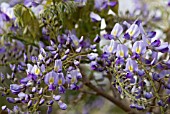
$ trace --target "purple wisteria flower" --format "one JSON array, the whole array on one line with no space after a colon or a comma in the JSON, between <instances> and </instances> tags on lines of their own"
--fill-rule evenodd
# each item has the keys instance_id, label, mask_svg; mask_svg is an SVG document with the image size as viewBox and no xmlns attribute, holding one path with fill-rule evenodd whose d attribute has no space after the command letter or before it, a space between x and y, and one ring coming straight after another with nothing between
<instances>
[{"instance_id":1,"label":"purple wisteria flower","mask_svg":"<svg viewBox=\"0 0 170 114\"><path fill-rule=\"evenodd\" d=\"M136 108L136 111L145 110L142 112L150 111L152 107L156 107L160 106L160 110L157 108L159 112L166 111L166 105L168 105L170 101L169 95L170 91L170 80L169 76L170 72L170 62L169 58L170 50L170 46L168 42L164 42L163 38L156 39L157 32L151 30L153 27L156 31L157 26L150 26L149 19L143 19L143 15L139 15L140 20L136 19L133 23L130 18L121 25L124 17L114 18L113 22L109 22L113 17L109 15L112 10L117 14L116 8L112 8L119 2L108 0L95 0L94 8L90 6L91 11L86 13L89 14L88 19L84 21L84 15L73 17L75 16L70 17L67 10L68 6L75 3L68 0L47 2L46 0L25 0L26 7L23 6L25 10L29 6L28 12L30 10L34 13L33 18L38 19L40 30L40 37L32 41L26 38L32 38L34 31L29 30L26 34L22 35L23 28L17 25L18 16L11 16L9 12L17 11L11 8L9 4L1 4L0 10L0 26L4 32L0 39L0 44L3 44L0 48L1 60L1 66L10 64L11 73L4 74L0 73L0 93L9 103L16 104L12 109L8 109L6 106L2 106L2 110L8 111L9 113L39 113L40 106L44 105L48 107L46 114L52 114L54 101L56 102L61 110L66 110L68 107L64 100L75 100L75 102L79 101L86 93L101 95L107 98L107 90L113 87L112 90L117 89L118 91L115 96L120 95L121 99L125 97L131 104L130 108ZM63 6L62 12L67 13L62 16L69 16L68 20L70 20L69 27L62 25L65 19L61 21L59 13L54 13L56 5ZM92 4L84 0L74 0L78 6L82 6L76 8L84 8L82 4L87 5ZM99 27L101 23L94 23L90 25L89 20L100 22L104 20L110 25L107 27ZM104 49L99 43L102 37L101 36L108 40L109 44L104 46ZM4 25L6 23L17 27L10 31L6 31ZM73 94L68 91L79 90L78 94ZM21 74L27 76L21 79L17 76ZM9 80L10 86L6 85L6 80ZM107 10L100 12L101 10L109 8L109 13ZM80 13L84 10L76 10L76 12ZM18 106L24 107L24 112ZM125 111L130 110L128 105ZM18 21L23 21L26 19L24 18ZM12 58L15 60L10 61L8 60ZM116 23L113 28L112 23ZM80 70L84 70L82 75ZM90 91L86 91L88 86ZM158 91L154 89L159 87ZM120 99L120 103L124 103Z\"/></svg>"},{"instance_id":2,"label":"purple wisteria flower","mask_svg":"<svg viewBox=\"0 0 170 114\"><path fill-rule=\"evenodd\" d=\"M93 12L90 13L90 18L91 18L93 22L101 21L101 17L97 14Z\"/></svg>"},{"instance_id":3,"label":"purple wisteria flower","mask_svg":"<svg viewBox=\"0 0 170 114\"><path fill-rule=\"evenodd\" d=\"M39 3L32 0L24 0L24 5L28 7L35 7L39 5Z\"/></svg>"},{"instance_id":4,"label":"purple wisteria flower","mask_svg":"<svg viewBox=\"0 0 170 114\"><path fill-rule=\"evenodd\" d=\"M74 47L79 47L79 40L76 35L72 34L71 33L70 37L72 41Z\"/></svg>"},{"instance_id":5,"label":"purple wisteria flower","mask_svg":"<svg viewBox=\"0 0 170 114\"><path fill-rule=\"evenodd\" d=\"M125 71L134 72L138 71L138 65L135 60L133 60L130 58L128 58L126 64L126 66Z\"/></svg>"},{"instance_id":6,"label":"purple wisteria flower","mask_svg":"<svg viewBox=\"0 0 170 114\"><path fill-rule=\"evenodd\" d=\"M0 21L10 21L10 17L6 14L1 11L0 12Z\"/></svg>"},{"instance_id":7,"label":"purple wisteria flower","mask_svg":"<svg viewBox=\"0 0 170 114\"><path fill-rule=\"evenodd\" d=\"M169 51L169 47L167 46L169 46L168 42L163 42L165 43L160 43L162 44L158 47L155 47L154 49L160 52L165 53Z\"/></svg>"},{"instance_id":8,"label":"purple wisteria flower","mask_svg":"<svg viewBox=\"0 0 170 114\"><path fill-rule=\"evenodd\" d=\"M32 81L36 81L39 75L40 76L41 75L41 71L39 67L36 65L32 66L31 64L27 64L27 68L26 73L27 71L27 77L21 79L20 82L20 83L25 84L26 84L31 81L34 80Z\"/></svg>"},{"instance_id":9,"label":"purple wisteria flower","mask_svg":"<svg viewBox=\"0 0 170 114\"><path fill-rule=\"evenodd\" d=\"M62 86L65 84L65 80L64 75L63 73L56 73L58 74L56 78L57 84L59 87L58 86L59 90L59 93L65 93L65 88Z\"/></svg>"},{"instance_id":10,"label":"purple wisteria flower","mask_svg":"<svg viewBox=\"0 0 170 114\"><path fill-rule=\"evenodd\" d=\"M58 85L58 79L57 81L58 75L55 71L50 71L52 72L47 73L44 78L44 82L49 86L49 90L51 91L55 90L57 85ZM62 84L62 81L61 82Z\"/></svg>"},{"instance_id":11,"label":"purple wisteria flower","mask_svg":"<svg viewBox=\"0 0 170 114\"><path fill-rule=\"evenodd\" d=\"M146 46L143 41L136 41L133 45L132 50L133 54L143 55L146 51Z\"/></svg>"},{"instance_id":12,"label":"purple wisteria flower","mask_svg":"<svg viewBox=\"0 0 170 114\"><path fill-rule=\"evenodd\" d=\"M103 49L104 52L109 54L113 54L116 53L117 48L118 44L116 41L112 40L111 41L109 46L106 45Z\"/></svg>"},{"instance_id":13,"label":"purple wisteria flower","mask_svg":"<svg viewBox=\"0 0 170 114\"><path fill-rule=\"evenodd\" d=\"M104 0L95 0L95 8L99 10L102 10L108 8L108 6L113 7L118 3L114 1Z\"/></svg>"},{"instance_id":14,"label":"purple wisteria flower","mask_svg":"<svg viewBox=\"0 0 170 114\"><path fill-rule=\"evenodd\" d=\"M128 29L124 35L125 40L126 39L131 39L129 38L135 39L139 36L140 32L140 30L137 24L132 24Z\"/></svg>"},{"instance_id":15,"label":"purple wisteria flower","mask_svg":"<svg viewBox=\"0 0 170 114\"><path fill-rule=\"evenodd\" d=\"M15 94L17 94L21 92L21 91L24 87L24 85L11 84L10 87L11 92Z\"/></svg>"},{"instance_id":16,"label":"purple wisteria flower","mask_svg":"<svg viewBox=\"0 0 170 114\"><path fill-rule=\"evenodd\" d=\"M1 47L0 50L0 54L2 54L6 52L6 48L5 47Z\"/></svg>"},{"instance_id":17,"label":"purple wisteria flower","mask_svg":"<svg viewBox=\"0 0 170 114\"><path fill-rule=\"evenodd\" d=\"M40 75L41 72L39 67L36 65L32 66L31 64L27 64L27 68L28 68L26 71L28 75L33 74L37 76Z\"/></svg>"},{"instance_id":18,"label":"purple wisteria flower","mask_svg":"<svg viewBox=\"0 0 170 114\"><path fill-rule=\"evenodd\" d=\"M62 70L62 61L60 60L55 60L54 69L56 72L61 72Z\"/></svg>"},{"instance_id":19,"label":"purple wisteria flower","mask_svg":"<svg viewBox=\"0 0 170 114\"><path fill-rule=\"evenodd\" d=\"M59 101L58 104L60 108L60 109L65 110L67 109L67 105L61 101Z\"/></svg>"},{"instance_id":20,"label":"purple wisteria flower","mask_svg":"<svg viewBox=\"0 0 170 114\"><path fill-rule=\"evenodd\" d=\"M67 74L67 81L70 85L70 89L75 90L79 88L77 85L78 79L81 79L82 77L81 73L77 70L71 70L69 74Z\"/></svg>"},{"instance_id":21,"label":"purple wisteria flower","mask_svg":"<svg viewBox=\"0 0 170 114\"><path fill-rule=\"evenodd\" d=\"M111 35L115 36L114 37L114 38L118 38L122 33L123 31L123 27L118 23L117 22L111 32Z\"/></svg>"},{"instance_id":22,"label":"purple wisteria flower","mask_svg":"<svg viewBox=\"0 0 170 114\"><path fill-rule=\"evenodd\" d=\"M118 44L116 54L117 57L125 58L128 57L128 50L127 46L126 46L122 44Z\"/></svg>"},{"instance_id":23,"label":"purple wisteria flower","mask_svg":"<svg viewBox=\"0 0 170 114\"><path fill-rule=\"evenodd\" d=\"M97 43L99 43L101 39L99 35L97 34L93 41Z\"/></svg>"}]
</instances>

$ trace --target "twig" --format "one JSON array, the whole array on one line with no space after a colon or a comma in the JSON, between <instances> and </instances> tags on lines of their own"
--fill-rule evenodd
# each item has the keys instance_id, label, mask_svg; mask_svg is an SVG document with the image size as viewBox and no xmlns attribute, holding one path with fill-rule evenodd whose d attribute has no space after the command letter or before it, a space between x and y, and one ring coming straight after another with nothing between
<instances>
[{"instance_id":1,"label":"twig","mask_svg":"<svg viewBox=\"0 0 170 114\"><path fill-rule=\"evenodd\" d=\"M118 99L116 99L105 92L104 92L92 84L86 77L84 73L85 72L81 72L82 74L82 82L88 87L94 91L99 95L105 98L110 101L123 110L129 114L140 114L140 113L132 109L125 103L124 103ZM81 71L84 71L82 70L81 69L80 67L80 70Z\"/></svg>"}]
</instances>

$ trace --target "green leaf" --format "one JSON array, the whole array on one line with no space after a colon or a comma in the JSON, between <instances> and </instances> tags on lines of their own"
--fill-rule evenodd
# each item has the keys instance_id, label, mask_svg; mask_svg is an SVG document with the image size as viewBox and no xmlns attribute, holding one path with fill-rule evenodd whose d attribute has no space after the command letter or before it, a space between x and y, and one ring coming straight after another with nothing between
<instances>
[{"instance_id":1,"label":"green leaf","mask_svg":"<svg viewBox=\"0 0 170 114\"><path fill-rule=\"evenodd\" d=\"M40 32L39 23L33 12L28 8L23 5L19 4L17 4L14 8L14 14L16 17L16 22L21 29L23 30L23 34L29 36L33 37L35 40L35 38L37 39L39 38L41 34Z\"/></svg>"}]
</instances>

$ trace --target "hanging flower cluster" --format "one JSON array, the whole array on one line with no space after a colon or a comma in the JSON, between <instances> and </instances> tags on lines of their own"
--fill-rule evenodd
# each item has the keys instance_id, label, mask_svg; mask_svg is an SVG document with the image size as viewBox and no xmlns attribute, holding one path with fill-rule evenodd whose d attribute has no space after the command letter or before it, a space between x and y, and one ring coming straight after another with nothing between
<instances>
[{"instance_id":1,"label":"hanging flower cluster","mask_svg":"<svg viewBox=\"0 0 170 114\"><path fill-rule=\"evenodd\" d=\"M58 44L55 42L51 40L51 45L49 46L45 46L44 48L40 48L39 55L37 56L31 56L29 60L28 56L25 53L24 58L24 62L17 64L19 65L13 64L10 65L12 72L13 70L12 74L6 74L9 76L7 76L1 73L1 81L3 85L4 81L9 79L14 84L10 84L10 88L8 89L5 87L1 87L1 89L3 96L5 96L9 94L9 92L18 96L12 97L7 97L7 101L10 103L21 103L25 105L26 104L28 109L35 111L37 110L39 106L45 103L49 106L49 110L47 111L52 110L52 105L54 101L57 101L60 108L64 110L67 109L67 105L60 100L62 99L60 95L65 93L66 89L71 90L78 90L80 87L80 83L78 82L82 77L82 75L78 67L80 63L81 57L82 57L91 50L92 50L91 47L87 47L88 46L84 45L85 42L82 36L79 40L74 34L70 33L67 33L69 34L63 34L62 36L58 36L58 40L62 40ZM26 77L17 77L14 75L19 73L23 74L26 74ZM7 108L8 112L13 111L9 109L8 109ZM8 77L8 79L3 78ZM82 47L86 47L86 48L82 48ZM6 109L5 107L4 110Z\"/></svg>"},{"instance_id":2,"label":"hanging flower cluster","mask_svg":"<svg viewBox=\"0 0 170 114\"><path fill-rule=\"evenodd\" d=\"M129 98L131 103L130 107L135 108L139 110L143 110L155 105L154 102L157 102L156 106L160 106L163 113L165 109L169 103L169 81L170 69L169 64L170 66L169 54L170 54L168 42L164 42L159 39L155 39L156 33L155 31L145 31L143 28L142 21L138 20L132 23L133 24L128 23L129 26L118 23L116 23L112 30L110 34L104 34L104 38L110 41L110 44L103 47L103 52L100 57L94 58L91 63L91 69L97 71L102 72L106 72L112 76L112 83L115 88L117 88L122 98L127 97ZM165 58L169 58L167 60L163 60L160 58Z\"/></svg>"},{"instance_id":3,"label":"hanging flower cluster","mask_svg":"<svg viewBox=\"0 0 170 114\"><path fill-rule=\"evenodd\" d=\"M9 113L40 113L41 106L47 106L48 108L46 113L49 114L52 112L55 102L61 110L65 110L68 108L66 98L68 95L68 91L82 92L95 95L100 95L111 101L117 105L122 103L122 99L127 101L128 108L121 108L126 111L128 110L148 112L150 113L154 112L152 107L159 107L160 113L164 114L167 110L170 103L170 99L169 95L170 91L170 45L162 39L157 37L158 32L152 30L152 28L147 27L147 21L138 19L130 19L126 21L122 20L114 22L114 26L111 26L112 30L106 34L100 35L98 33L104 29L98 27L99 23L104 21L108 22L103 13L110 9L115 8L119 1L101 0L94 0L93 3L94 11L89 11L88 18L82 14L78 14L78 11L74 11L79 15L75 15L75 20L71 20L69 14L72 15L70 9L75 5L83 11L83 7L90 4L87 0L75 0L71 1L67 0L55 1L48 1L44 0L40 1L36 1L24 0L24 4L17 4L14 8L5 3L1 4L0 13L0 66L8 66L9 72L0 72L0 92L3 98L13 105L13 110L6 105L1 107L2 111L6 111ZM112 89L107 92L107 88L99 86L100 84L94 82L94 80L102 80L105 78L109 79L109 83L103 85L108 85ZM88 106L96 105L97 102L84 107L84 112L91 109ZM101 46L99 45L105 40L109 42L107 45ZM110 91L117 95L113 96L110 95ZM91 89L84 89L85 85ZM117 102L117 96L120 96ZM103 103L102 99L99 103ZM96 35L96 38L91 37Z\"/></svg>"}]
</instances>

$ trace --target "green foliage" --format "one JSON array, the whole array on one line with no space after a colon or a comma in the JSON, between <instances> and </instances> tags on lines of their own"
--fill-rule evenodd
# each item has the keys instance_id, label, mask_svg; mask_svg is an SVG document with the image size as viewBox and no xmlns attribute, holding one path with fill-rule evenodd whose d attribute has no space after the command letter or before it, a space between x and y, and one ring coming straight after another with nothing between
<instances>
[{"instance_id":1,"label":"green foliage","mask_svg":"<svg viewBox=\"0 0 170 114\"><path fill-rule=\"evenodd\" d=\"M69 14L69 15L73 13L73 11L74 13L77 7L77 4L75 2L71 1L66 1L68 2L59 2L56 6L56 10L58 14L59 18L63 23L65 21L63 20L65 16Z\"/></svg>"},{"instance_id":2,"label":"green foliage","mask_svg":"<svg viewBox=\"0 0 170 114\"><path fill-rule=\"evenodd\" d=\"M71 15L76 11L77 5L77 3L73 1L64 1L66 2L61 1L57 2L54 0L48 0L45 6L44 13L40 16L46 21L41 22L41 27L45 27L47 29L48 33L48 36L49 34L50 38L55 39L58 35L59 34L65 32L63 31L69 28L70 31L73 27L69 27L68 22L69 19L75 19L71 17L73 16Z\"/></svg>"},{"instance_id":3,"label":"green foliage","mask_svg":"<svg viewBox=\"0 0 170 114\"><path fill-rule=\"evenodd\" d=\"M16 17L16 22L18 25L23 31L23 35L27 37L32 37L34 39L39 39L40 35L40 32L39 23L33 12L29 9L23 5L19 4L17 4L14 8L14 13Z\"/></svg>"}]
</instances>

